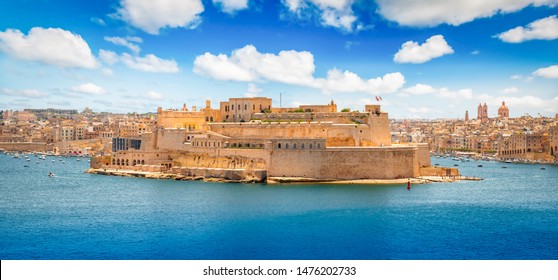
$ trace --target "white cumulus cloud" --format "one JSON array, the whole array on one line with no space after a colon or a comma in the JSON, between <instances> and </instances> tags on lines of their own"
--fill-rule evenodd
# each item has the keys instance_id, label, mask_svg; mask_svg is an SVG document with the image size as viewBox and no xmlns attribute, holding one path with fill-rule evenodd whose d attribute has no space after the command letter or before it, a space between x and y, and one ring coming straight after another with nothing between
<instances>
[{"instance_id":1,"label":"white cumulus cloud","mask_svg":"<svg viewBox=\"0 0 558 280\"><path fill-rule=\"evenodd\" d=\"M327 93L338 92L352 92L377 93L390 93L399 89L406 82L404 77L400 72L386 74L382 77L373 78L367 80L363 79L356 74L349 71L342 72L336 69L333 69L327 72L327 78L320 78L316 80L313 86L314 87L318 88Z\"/></svg>"},{"instance_id":2,"label":"white cumulus cloud","mask_svg":"<svg viewBox=\"0 0 558 280\"><path fill-rule=\"evenodd\" d=\"M167 73L175 73L180 72L176 61L172 60L168 60L162 59L152 54L149 54L143 57L132 56L127 53L125 53L120 56L121 61L127 66L132 69L146 72Z\"/></svg>"},{"instance_id":3,"label":"white cumulus cloud","mask_svg":"<svg viewBox=\"0 0 558 280\"><path fill-rule=\"evenodd\" d=\"M505 101L511 112L515 112L516 115L522 115L522 112L532 111L549 114L553 116L556 112L556 108L558 108L558 96L550 99L543 99L539 97L531 95L521 96L501 96L495 97L487 95L481 95L476 98L482 102L486 102L490 106L500 106L502 101Z\"/></svg>"},{"instance_id":4,"label":"white cumulus cloud","mask_svg":"<svg viewBox=\"0 0 558 280\"><path fill-rule=\"evenodd\" d=\"M431 94L436 92L436 89L429 85L425 84L421 84L419 83L414 86L404 89L403 92L404 93L412 95L418 95Z\"/></svg>"},{"instance_id":5,"label":"white cumulus cloud","mask_svg":"<svg viewBox=\"0 0 558 280\"><path fill-rule=\"evenodd\" d=\"M194 72L199 75L208 76L218 80L249 81L255 81L264 79L292 84L310 84L313 80L313 75L315 68L313 55L307 51L299 52L292 50L286 51L282 51L277 55L269 53L260 53L253 45L248 45L240 49L234 50L230 57L224 54L214 55L209 52L197 57L194 62Z\"/></svg>"},{"instance_id":6,"label":"white cumulus cloud","mask_svg":"<svg viewBox=\"0 0 558 280\"><path fill-rule=\"evenodd\" d=\"M128 53L124 53L120 55L114 52L107 50L100 49L99 53L99 57L103 62L107 64L112 65L118 62L122 62L128 67L132 69L146 72L159 73L176 73L180 71L177 62L174 60L168 60L160 58L152 54L147 55L142 57L137 55L131 55Z\"/></svg>"},{"instance_id":7,"label":"white cumulus cloud","mask_svg":"<svg viewBox=\"0 0 558 280\"><path fill-rule=\"evenodd\" d=\"M354 0L282 0L283 4L288 8L289 12L298 17L302 17L303 18L309 14L315 13L319 15L321 23L324 26L334 27L344 31L349 32L359 29L359 26L355 26L358 19L354 14L352 7Z\"/></svg>"},{"instance_id":8,"label":"white cumulus cloud","mask_svg":"<svg viewBox=\"0 0 558 280\"><path fill-rule=\"evenodd\" d=\"M99 49L99 57L101 60L103 62L107 64L112 65L118 62L119 60L119 55L112 51L106 50L101 49L100 51Z\"/></svg>"},{"instance_id":9,"label":"white cumulus cloud","mask_svg":"<svg viewBox=\"0 0 558 280\"><path fill-rule=\"evenodd\" d=\"M553 7L558 4L558 0L469 0L465 1L461 0L426 0L422 1L410 0L377 0L378 8L377 12L387 19L406 26L434 26L442 24L448 24L456 26L480 18L485 18L490 17L498 13L509 13L518 11L528 6L548 6Z\"/></svg>"},{"instance_id":10,"label":"white cumulus cloud","mask_svg":"<svg viewBox=\"0 0 558 280\"><path fill-rule=\"evenodd\" d=\"M514 94L519 92L519 89L517 88L512 86L512 87L505 88L501 90L502 93L507 94Z\"/></svg>"},{"instance_id":11,"label":"white cumulus cloud","mask_svg":"<svg viewBox=\"0 0 558 280\"><path fill-rule=\"evenodd\" d=\"M197 74L219 80L237 81L248 82L271 81L320 89L324 92L365 92L369 93L388 92L393 92L400 88L405 82L404 76L399 72L387 74L382 77L374 78L366 80L349 71L342 71L335 69L329 70L326 78L314 78L315 67L313 54L306 51L282 50L279 54L261 53L252 45L248 45L240 49L234 50L230 56L223 54L214 55L208 52L195 58L193 71Z\"/></svg>"},{"instance_id":12,"label":"white cumulus cloud","mask_svg":"<svg viewBox=\"0 0 558 280\"><path fill-rule=\"evenodd\" d=\"M27 36L17 29L8 29L4 32L0 32L0 50L19 59L35 61L62 67L83 68L94 68L98 66L97 62L92 54L87 42L80 36L69 31L58 28L48 28L34 27L29 32Z\"/></svg>"},{"instance_id":13,"label":"white cumulus cloud","mask_svg":"<svg viewBox=\"0 0 558 280\"><path fill-rule=\"evenodd\" d=\"M558 18L554 15L529 23L526 27L520 26L494 36L507 43L519 43L530 40L553 40L558 38Z\"/></svg>"},{"instance_id":14,"label":"white cumulus cloud","mask_svg":"<svg viewBox=\"0 0 558 280\"><path fill-rule=\"evenodd\" d=\"M105 89L93 83L86 83L71 88L71 90L75 92L82 93L97 95L102 95L106 93Z\"/></svg>"},{"instance_id":15,"label":"white cumulus cloud","mask_svg":"<svg viewBox=\"0 0 558 280\"><path fill-rule=\"evenodd\" d=\"M248 0L214 0L212 1L214 5L220 7L222 11L229 14L233 14L237 12L238 11L243 10L248 8Z\"/></svg>"},{"instance_id":16,"label":"white cumulus cloud","mask_svg":"<svg viewBox=\"0 0 558 280\"><path fill-rule=\"evenodd\" d=\"M151 0L122 0L118 9L118 15L125 21L131 25L144 31L150 34L159 34L160 29L167 27L174 28L180 27L185 28L195 28L201 21L199 15L205 10L201 0L159 0L155 1Z\"/></svg>"},{"instance_id":17,"label":"white cumulus cloud","mask_svg":"<svg viewBox=\"0 0 558 280\"><path fill-rule=\"evenodd\" d=\"M474 97L472 89L467 88L458 90L457 91L451 90L446 87L436 88L430 85L420 83L413 86L406 88L401 91L403 96L414 95L425 95L430 94L440 98L451 99L455 100L470 99Z\"/></svg>"},{"instance_id":18,"label":"white cumulus cloud","mask_svg":"<svg viewBox=\"0 0 558 280\"><path fill-rule=\"evenodd\" d=\"M554 65L544 68L540 68L533 72L534 75L550 79L558 79L558 65Z\"/></svg>"},{"instance_id":19,"label":"white cumulus cloud","mask_svg":"<svg viewBox=\"0 0 558 280\"><path fill-rule=\"evenodd\" d=\"M147 99L154 100L161 100L163 99L163 95L160 93L152 91L151 91L146 94Z\"/></svg>"},{"instance_id":20,"label":"white cumulus cloud","mask_svg":"<svg viewBox=\"0 0 558 280\"><path fill-rule=\"evenodd\" d=\"M117 37L109 37L107 36L103 39L116 45L118 45L123 46L131 50L134 54L138 54L139 53L141 49L140 49L139 45L130 42L134 40L133 42L137 42L141 43L142 42L141 38L137 37L130 37L128 38L133 40L128 40L127 38Z\"/></svg>"},{"instance_id":21,"label":"white cumulus cloud","mask_svg":"<svg viewBox=\"0 0 558 280\"><path fill-rule=\"evenodd\" d=\"M247 91L244 95L246 96L244 97L255 97L259 95L263 90L255 85L256 84L250 83L249 82Z\"/></svg>"},{"instance_id":22,"label":"white cumulus cloud","mask_svg":"<svg viewBox=\"0 0 558 280\"><path fill-rule=\"evenodd\" d=\"M449 46L442 35L435 35L426 40L426 42L419 46L418 43L413 41L409 41L403 44L398 52L394 56L394 61L397 63L412 63L417 64L424 63L433 59L447 54L451 54L454 52L451 46Z\"/></svg>"},{"instance_id":23,"label":"white cumulus cloud","mask_svg":"<svg viewBox=\"0 0 558 280\"><path fill-rule=\"evenodd\" d=\"M20 97L36 98L40 98L48 96L49 95L38 90L33 89L15 90L4 88L0 88L0 94L4 95Z\"/></svg>"}]
</instances>

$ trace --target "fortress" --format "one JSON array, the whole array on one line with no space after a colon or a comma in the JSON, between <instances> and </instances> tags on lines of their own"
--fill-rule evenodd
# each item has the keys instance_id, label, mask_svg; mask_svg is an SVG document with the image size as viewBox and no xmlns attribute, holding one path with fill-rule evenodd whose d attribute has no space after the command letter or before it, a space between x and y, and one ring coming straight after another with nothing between
<instances>
[{"instance_id":1,"label":"fortress","mask_svg":"<svg viewBox=\"0 0 558 280\"><path fill-rule=\"evenodd\" d=\"M181 110L157 110L157 123L150 133L144 133L140 139L119 139L119 141L134 141L132 145L122 145L127 149L119 149L114 146L112 155L94 158L91 162L92 169L112 169L145 172L162 172L185 178L200 178L227 181L254 181L281 180L285 178L314 181L412 178L427 175L449 176L458 175L457 169L431 168L428 144L395 145L391 143L388 114L381 111L380 105L365 105L364 112L337 112L337 106L332 102L327 105L308 105L295 108L271 108L271 98L257 97L253 98L232 98L227 102L220 102L220 109L212 109L210 101L206 101L206 107L198 111L195 107L188 111L185 104Z\"/></svg>"}]
</instances>

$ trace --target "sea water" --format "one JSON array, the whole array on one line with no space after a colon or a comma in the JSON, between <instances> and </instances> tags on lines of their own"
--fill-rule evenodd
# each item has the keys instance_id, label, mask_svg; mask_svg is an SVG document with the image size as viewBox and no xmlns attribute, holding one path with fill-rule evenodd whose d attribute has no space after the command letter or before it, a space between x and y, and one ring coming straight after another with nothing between
<instances>
[{"instance_id":1,"label":"sea water","mask_svg":"<svg viewBox=\"0 0 558 280\"><path fill-rule=\"evenodd\" d=\"M531 164L510 164L482 161L458 162L462 175L481 177L484 181L468 181L414 185L409 192L404 185L349 185L303 184L281 185L213 183L104 176L83 173L89 166L86 158L60 158L51 156L43 160L29 154L30 162L0 153L0 259L290 259L558 259L558 166ZM433 158L433 165L454 166L451 159ZM49 171L57 175L48 177Z\"/></svg>"}]
</instances>

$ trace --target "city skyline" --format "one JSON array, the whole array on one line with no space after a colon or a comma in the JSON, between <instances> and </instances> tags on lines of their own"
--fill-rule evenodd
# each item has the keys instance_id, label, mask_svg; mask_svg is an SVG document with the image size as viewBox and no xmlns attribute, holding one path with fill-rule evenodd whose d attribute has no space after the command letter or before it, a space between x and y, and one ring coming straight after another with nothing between
<instances>
[{"instance_id":1,"label":"city skyline","mask_svg":"<svg viewBox=\"0 0 558 280\"><path fill-rule=\"evenodd\" d=\"M210 98L214 103L233 97L267 96L273 99L273 106L278 108L281 93L284 107L293 107L303 104L326 104L333 99L340 109L364 110L364 104L377 103L394 118L462 118L468 109L472 119L479 103L487 103L489 117L495 117L502 100L510 107L510 117L519 117L525 113L553 117L558 107L558 9L556 0L493 1L489 3L482 1L337 1L315 0L254 1L243 0L183 1L105 0L92 3L56 0L2 2L0 25L0 110L49 107L81 110L88 106L96 111L125 112L154 112L157 107L180 108L183 103L200 107Z\"/></svg>"}]
</instances>

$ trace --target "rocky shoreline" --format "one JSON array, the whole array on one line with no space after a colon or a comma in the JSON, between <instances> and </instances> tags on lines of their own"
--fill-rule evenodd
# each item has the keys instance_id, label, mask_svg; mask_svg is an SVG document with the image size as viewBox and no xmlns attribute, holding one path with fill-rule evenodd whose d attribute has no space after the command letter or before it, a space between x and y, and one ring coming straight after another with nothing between
<instances>
[{"instance_id":1,"label":"rocky shoreline","mask_svg":"<svg viewBox=\"0 0 558 280\"><path fill-rule=\"evenodd\" d=\"M128 177L135 177L153 179L168 179L186 181L199 181L225 183L256 183L279 184L340 184L352 184L375 185L400 184L406 184L409 178L395 179L365 179L353 180L321 179L294 177L270 177L265 180L261 180L256 178L246 178L237 180L233 180L221 178L198 176L187 176L178 174L159 172L142 171L111 169L98 169L90 168L84 173L115 176ZM464 180L481 180L483 179L472 177L462 177L464 176L452 177L424 176L410 179L411 184L423 184L439 182L452 182Z\"/></svg>"},{"instance_id":2,"label":"rocky shoreline","mask_svg":"<svg viewBox=\"0 0 558 280\"><path fill-rule=\"evenodd\" d=\"M251 178L236 180L232 180L221 178L207 178L203 176L188 176L177 174L160 172L140 171L129 170L111 169L97 169L91 168L87 170L86 169L85 173L94 174L115 176L128 177L135 177L151 179L168 179L186 181L200 181L209 182L232 183L265 183L255 178Z\"/></svg>"}]
</instances>

